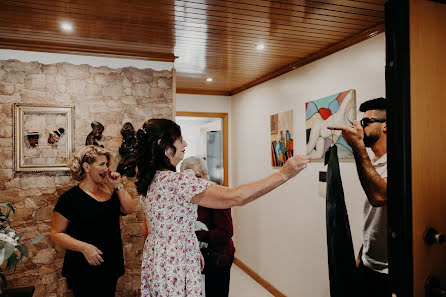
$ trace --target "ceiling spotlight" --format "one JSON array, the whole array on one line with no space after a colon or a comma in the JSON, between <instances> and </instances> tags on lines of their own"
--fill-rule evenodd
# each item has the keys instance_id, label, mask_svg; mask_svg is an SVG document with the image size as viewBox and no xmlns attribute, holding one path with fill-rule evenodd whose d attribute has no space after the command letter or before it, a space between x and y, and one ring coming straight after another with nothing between
<instances>
[{"instance_id":1,"label":"ceiling spotlight","mask_svg":"<svg viewBox=\"0 0 446 297\"><path fill-rule=\"evenodd\" d=\"M61 29L65 32L72 32L73 30L73 25L69 22L62 22L60 26L61 26Z\"/></svg>"},{"instance_id":2,"label":"ceiling spotlight","mask_svg":"<svg viewBox=\"0 0 446 297\"><path fill-rule=\"evenodd\" d=\"M258 45L257 43L256 49L260 51L263 50L264 50L265 47L263 43L259 43Z\"/></svg>"},{"instance_id":3,"label":"ceiling spotlight","mask_svg":"<svg viewBox=\"0 0 446 297\"><path fill-rule=\"evenodd\" d=\"M212 82L213 80L213 78L209 77L205 80L208 82Z\"/></svg>"}]
</instances>

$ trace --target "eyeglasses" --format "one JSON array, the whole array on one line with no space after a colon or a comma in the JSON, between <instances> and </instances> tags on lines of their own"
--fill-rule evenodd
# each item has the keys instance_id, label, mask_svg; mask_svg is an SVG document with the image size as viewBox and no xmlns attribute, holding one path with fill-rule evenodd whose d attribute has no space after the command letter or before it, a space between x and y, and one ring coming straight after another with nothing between
<instances>
[{"instance_id":1,"label":"eyeglasses","mask_svg":"<svg viewBox=\"0 0 446 297\"><path fill-rule=\"evenodd\" d=\"M364 118L360 120L360 123L363 128L364 128L370 124L376 122L382 123L387 121L385 120L387 119L375 118Z\"/></svg>"}]
</instances>

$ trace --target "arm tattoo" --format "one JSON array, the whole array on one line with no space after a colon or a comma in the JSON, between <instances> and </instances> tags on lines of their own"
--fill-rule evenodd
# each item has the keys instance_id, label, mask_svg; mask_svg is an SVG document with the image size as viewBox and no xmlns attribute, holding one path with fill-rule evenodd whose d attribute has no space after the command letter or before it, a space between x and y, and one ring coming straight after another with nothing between
<instances>
[{"instance_id":1,"label":"arm tattoo","mask_svg":"<svg viewBox=\"0 0 446 297\"><path fill-rule=\"evenodd\" d=\"M358 175L362 186L371 205L375 207L386 205L387 201L387 184L385 180L377 173L369 157L365 148L363 147L354 150L354 154Z\"/></svg>"}]
</instances>

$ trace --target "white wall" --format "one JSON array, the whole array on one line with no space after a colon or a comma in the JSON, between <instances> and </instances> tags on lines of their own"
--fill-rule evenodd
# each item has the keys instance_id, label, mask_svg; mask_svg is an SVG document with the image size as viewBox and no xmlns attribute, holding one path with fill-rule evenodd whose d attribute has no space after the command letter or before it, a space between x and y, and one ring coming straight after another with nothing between
<instances>
[{"instance_id":1,"label":"white wall","mask_svg":"<svg viewBox=\"0 0 446 297\"><path fill-rule=\"evenodd\" d=\"M382 34L374 38L360 43L233 96L231 104L232 130L230 135L231 141L232 169L230 173L234 187L261 178L273 172L270 157L270 115L293 109L295 153L305 153L305 102L350 89L356 89L358 107L365 100L385 96L385 36ZM246 264L287 296L312 297L329 297L329 292L325 220L325 199L318 197L318 171L325 166L321 163L313 163L293 180L272 192L263 198L243 207L234 209L236 257ZM365 196L359 182L354 163L341 163L341 173L356 253L361 243L362 209Z\"/></svg>"},{"instance_id":2,"label":"white wall","mask_svg":"<svg viewBox=\"0 0 446 297\"><path fill-rule=\"evenodd\" d=\"M181 94L177 93L176 96L177 98L176 111L201 112L230 113L231 109L231 96L202 95L188 94Z\"/></svg>"}]
</instances>

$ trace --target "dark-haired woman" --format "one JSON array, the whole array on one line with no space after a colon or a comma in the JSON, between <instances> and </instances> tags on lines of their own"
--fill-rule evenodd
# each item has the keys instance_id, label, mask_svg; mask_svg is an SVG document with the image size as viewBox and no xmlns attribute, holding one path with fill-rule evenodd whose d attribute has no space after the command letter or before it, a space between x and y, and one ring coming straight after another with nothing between
<instances>
[{"instance_id":1,"label":"dark-haired woman","mask_svg":"<svg viewBox=\"0 0 446 297\"><path fill-rule=\"evenodd\" d=\"M300 155L290 158L280 170L261 180L240 186L233 189L217 185L211 182L195 177L194 170L186 170L182 172L175 172L175 168L183 158L187 143L182 139L180 127L172 121L165 119L153 119L146 122L138 132L138 155L137 160L138 172L136 185L138 191L141 195L141 201L145 216L143 228L143 232L147 237L145 242L142 266L141 285L141 296L201 296L201 283L200 272L202 265L197 239L194 232L194 225L197 218L197 204L208 208L223 209L246 204L264 195L293 177L306 167L309 159Z\"/></svg>"},{"instance_id":2,"label":"dark-haired woman","mask_svg":"<svg viewBox=\"0 0 446 297\"><path fill-rule=\"evenodd\" d=\"M72 177L81 183L70 189L60 196L53 212L51 231L51 237L54 242L66 249L62 271L62 275L66 277L68 286L73 292L76 297L114 297L118 278L124 274L124 265L120 226L120 216L131 213L135 211L135 204L129 193L122 186L120 173L109 171L110 159L110 154L101 147L90 145L80 151L73 159L70 169Z\"/></svg>"}]
</instances>

